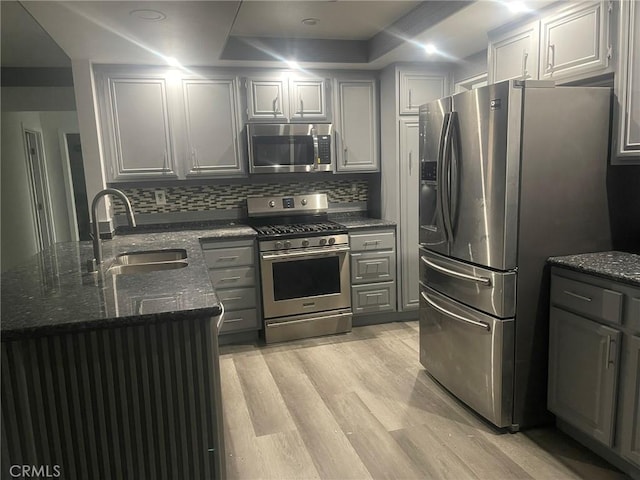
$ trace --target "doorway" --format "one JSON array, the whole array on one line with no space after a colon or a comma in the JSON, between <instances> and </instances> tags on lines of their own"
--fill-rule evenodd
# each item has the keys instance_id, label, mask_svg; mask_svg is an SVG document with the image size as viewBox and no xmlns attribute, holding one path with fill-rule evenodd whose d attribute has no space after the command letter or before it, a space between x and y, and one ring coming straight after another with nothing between
<instances>
[{"instance_id":1,"label":"doorway","mask_svg":"<svg viewBox=\"0 0 640 480\"><path fill-rule=\"evenodd\" d=\"M78 237L79 241L87 241L91 239L90 234L90 218L87 194L80 137L80 133L69 133L65 135L66 149L68 154L69 170L71 178L71 186L73 202L73 208L75 212L75 220L77 225Z\"/></svg>"},{"instance_id":2,"label":"doorway","mask_svg":"<svg viewBox=\"0 0 640 480\"><path fill-rule=\"evenodd\" d=\"M24 129L25 143L27 154L27 160L30 179L35 228L38 246L40 251L43 250L55 242L54 229L51 210L48 180L42 145L42 136L41 132Z\"/></svg>"}]
</instances>

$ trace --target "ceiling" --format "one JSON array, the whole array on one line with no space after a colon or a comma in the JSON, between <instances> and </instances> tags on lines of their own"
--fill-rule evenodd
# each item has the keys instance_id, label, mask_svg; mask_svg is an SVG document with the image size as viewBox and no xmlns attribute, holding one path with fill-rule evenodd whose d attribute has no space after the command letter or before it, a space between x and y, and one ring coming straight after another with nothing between
<instances>
[{"instance_id":1,"label":"ceiling","mask_svg":"<svg viewBox=\"0 0 640 480\"><path fill-rule=\"evenodd\" d=\"M282 66L282 60L295 60L303 67L379 69L395 61L456 61L486 48L486 32L515 18L501 1L434 0L425 2L394 0L316 0L294 1L240 0L212 1L13 1L1 0L2 31L2 66L23 67L44 67L69 66L69 58L103 63L164 65L171 56L184 66ZM437 45L439 53L426 55L421 45L431 42ZM538 0L535 5L539 8L551 2Z\"/></svg>"}]
</instances>

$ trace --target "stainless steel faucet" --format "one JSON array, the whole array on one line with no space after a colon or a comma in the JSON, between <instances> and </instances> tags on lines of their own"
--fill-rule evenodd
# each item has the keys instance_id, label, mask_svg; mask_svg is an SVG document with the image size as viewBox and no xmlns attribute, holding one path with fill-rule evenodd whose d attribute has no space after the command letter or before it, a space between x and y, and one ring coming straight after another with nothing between
<instances>
[{"instance_id":1,"label":"stainless steel faucet","mask_svg":"<svg viewBox=\"0 0 640 480\"><path fill-rule=\"evenodd\" d=\"M92 218L92 225L93 249L94 257L93 264L89 266L89 271L95 271L102 262L102 247L100 238L99 223L97 217L97 207L100 199L107 195L112 195L118 197L123 203L125 207L129 224L131 227L135 227L136 223L133 211L129 200L125 194L119 190L111 188L107 188L97 193L93 199L91 208Z\"/></svg>"}]
</instances>

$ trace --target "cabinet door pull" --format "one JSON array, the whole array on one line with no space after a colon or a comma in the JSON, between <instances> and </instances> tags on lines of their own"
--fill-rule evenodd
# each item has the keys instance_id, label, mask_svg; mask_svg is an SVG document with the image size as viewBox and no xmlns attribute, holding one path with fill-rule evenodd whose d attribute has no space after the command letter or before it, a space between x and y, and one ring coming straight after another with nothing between
<instances>
[{"instance_id":1,"label":"cabinet door pull","mask_svg":"<svg viewBox=\"0 0 640 480\"><path fill-rule=\"evenodd\" d=\"M301 116L304 114L304 106L302 96L299 97L300 108L300 112Z\"/></svg>"},{"instance_id":2,"label":"cabinet door pull","mask_svg":"<svg viewBox=\"0 0 640 480\"><path fill-rule=\"evenodd\" d=\"M409 174L411 177L412 171L412 151L410 151L409 154Z\"/></svg>"},{"instance_id":3,"label":"cabinet door pull","mask_svg":"<svg viewBox=\"0 0 640 480\"><path fill-rule=\"evenodd\" d=\"M592 300L592 298L585 296L566 290L564 290L563 293L583 301L591 302Z\"/></svg>"},{"instance_id":4,"label":"cabinet door pull","mask_svg":"<svg viewBox=\"0 0 640 480\"><path fill-rule=\"evenodd\" d=\"M272 106L274 115L275 115L280 112L278 110L279 94L278 96L277 94L272 103Z\"/></svg>"},{"instance_id":5,"label":"cabinet door pull","mask_svg":"<svg viewBox=\"0 0 640 480\"><path fill-rule=\"evenodd\" d=\"M408 94L408 108L411 109L412 109L412 89L409 89Z\"/></svg>"},{"instance_id":6,"label":"cabinet door pull","mask_svg":"<svg viewBox=\"0 0 640 480\"><path fill-rule=\"evenodd\" d=\"M555 63L555 45L550 43L548 46L548 68L549 70L553 70Z\"/></svg>"},{"instance_id":7,"label":"cabinet door pull","mask_svg":"<svg viewBox=\"0 0 640 480\"><path fill-rule=\"evenodd\" d=\"M522 75L523 79L526 79L528 75L527 68L528 54L527 50L523 51L522 70Z\"/></svg>"},{"instance_id":8,"label":"cabinet door pull","mask_svg":"<svg viewBox=\"0 0 640 480\"><path fill-rule=\"evenodd\" d=\"M616 343L614 339L609 335L607 337L607 344L605 360L606 364L604 368L609 369L610 366L615 365L615 358L613 361L611 358L611 352L612 350L611 345ZM615 348L614 350L614 358L615 356Z\"/></svg>"}]
</instances>

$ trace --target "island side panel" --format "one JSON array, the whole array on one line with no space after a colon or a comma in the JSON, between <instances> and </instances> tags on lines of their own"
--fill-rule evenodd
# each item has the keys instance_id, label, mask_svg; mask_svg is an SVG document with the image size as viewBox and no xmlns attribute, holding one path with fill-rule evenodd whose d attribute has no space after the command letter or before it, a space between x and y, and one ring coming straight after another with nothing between
<instances>
[{"instance_id":1,"label":"island side panel","mask_svg":"<svg viewBox=\"0 0 640 480\"><path fill-rule=\"evenodd\" d=\"M220 398L216 319L198 318L107 329L102 329L2 342L2 478L8 478L10 465L41 465L67 479L106 478L145 478L164 479L187 478L209 479L220 478L224 471L221 407L216 400Z\"/></svg>"}]
</instances>

